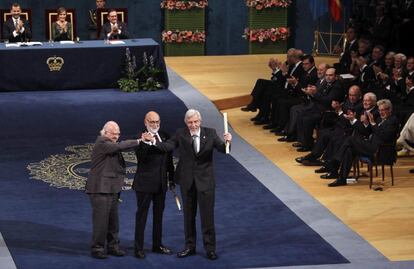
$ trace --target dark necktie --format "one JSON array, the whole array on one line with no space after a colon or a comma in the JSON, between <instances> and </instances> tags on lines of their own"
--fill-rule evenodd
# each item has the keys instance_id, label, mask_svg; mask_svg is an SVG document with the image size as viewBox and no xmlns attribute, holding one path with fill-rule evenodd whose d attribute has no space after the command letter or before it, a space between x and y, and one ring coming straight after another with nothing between
<instances>
[{"instance_id":1,"label":"dark necktie","mask_svg":"<svg viewBox=\"0 0 414 269\"><path fill-rule=\"evenodd\" d=\"M197 135L192 135L192 143L193 149L195 153L198 153L197 136L198 137Z\"/></svg>"}]
</instances>

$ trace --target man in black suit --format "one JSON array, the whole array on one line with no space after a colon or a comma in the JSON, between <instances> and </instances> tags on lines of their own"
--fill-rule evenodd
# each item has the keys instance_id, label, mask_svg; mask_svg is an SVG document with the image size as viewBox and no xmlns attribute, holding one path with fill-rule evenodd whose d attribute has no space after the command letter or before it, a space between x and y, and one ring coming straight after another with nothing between
<instances>
[{"instance_id":1,"label":"man in black suit","mask_svg":"<svg viewBox=\"0 0 414 269\"><path fill-rule=\"evenodd\" d=\"M119 231L118 208L118 201L120 192L124 184L125 172L125 163L121 151L133 148L139 145L140 140L128 140L117 143L120 133L120 128L116 122L108 121L104 126L96 140L91 156L91 167L86 185L86 192L89 196L92 207L93 236L92 237L91 251L92 257L99 259L104 259L107 257L105 251L105 244L107 241L107 251L109 255L118 256L124 256L126 252L120 249L118 235Z\"/></svg>"},{"instance_id":2,"label":"man in black suit","mask_svg":"<svg viewBox=\"0 0 414 269\"><path fill-rule=\"evenodd\" d=\"M10 12L13 16L4 22L3 29L3 38L8 40L10 42L24 42L29 41L32 37L28 21L25 21L21 16L21 8L19 4L15 3L11 6Z\"/></svg>"},{"instance_id":3,"label":"man in black suit","mask_svg":"<svg viewBox=\"0 0 414 269\"><path fill-rule=\"evenodd\" d=\"M109 10L107 18L108 18L108 22L107 22L103 25L101 30L100 37L102 39L106 39L110 40L117 39L128 39L129 37L128 29L126 24L120 21L118 21L117 11L113 9L112 9L110 10Z\"/></svg>"},{"instance_id":4,"label":"man in black suit","mask_svg":"<svg viewBox=\"0 0 414 269\"><path fill-rule=\"evenodd\" d=\"M365 123L359 122L355 122L363 129L369 133L368 139L358 135L348 137L343 144L334 158L334 163L333 165L340 169L338 178L333 182L327 185L330 187L335 187L345 185L347 185L347 178L352 165L353 159L357 156L373 156L378 149L383 144L391 144L395 142L399 130L397 118L392 115L392 103L387 99L383 99L377 102L380 115L379 119L375 121L373 113L368 113L368 124L365 126L361 126Z\"/></svg>"},{"instance_id":5,"label":"man in black suit","mask_svg":"<svg viewBox=\"0 0 414 269\"><path fill-rule=\"evenodd\" d=\"M102 9L105 8L106 2L105 0L96 0L96 8L89 10L88 15L88 26L89 38L90 40L94 40L98 38L97 27L97 13L98 9Z\"/></svg>"},{"instance_id":6,"label":"man in black suit","mask_svg":"<svg viewBox=\"0 0 414 269\"><path fill-rule=\"evenodd\" d=\"M201 223L204 247L206 251L208 260L217 260L216 249L216 244L214 220L215 186L215 181L213 167L213 153L215 149L223 153L225 152L226 144L217 135L215 129L205 127L201 127L202 118L198 110L190 109L186 112L184 120L188 128L178 129L173 137L164 143L157 143L153 137L152 141L160 149L164 151L171 151L177 147L180 159L176 169L175 181L180 185L184 206L185 249L176 255L180 258L187 257L196 254L196 223L197 203L200 210ZM224 133L224 140L230 143L232 138L231 133Z\"/></svg>"},{"instance_id":7,"label":"man in black suit","mask_svg":"<svg viewBox=\"0 0 414 269\"><path fill-rule=\"evenodd\" d=\"M165 205L165 200L167 188L167 180L171 181L169 186L173 186L174 168L173 163L172 154L163 152L156 148L141 142L139 147L135 148L137 160L137 170L132 187L136 191L137 205L135 235L135 256L138 258L145 258L144 246L144 232L147 219L148 210L152 200L153 206L153 222L152 251L157 253L171 255L171 250L162 245L162 229L163 213ZM151 111L146 114L144 121L146 128L145 132L151 133L159 142L165 141L171 137L165 132L160 130L160 117L156 112Z\"/></svg>"}]
</instances>

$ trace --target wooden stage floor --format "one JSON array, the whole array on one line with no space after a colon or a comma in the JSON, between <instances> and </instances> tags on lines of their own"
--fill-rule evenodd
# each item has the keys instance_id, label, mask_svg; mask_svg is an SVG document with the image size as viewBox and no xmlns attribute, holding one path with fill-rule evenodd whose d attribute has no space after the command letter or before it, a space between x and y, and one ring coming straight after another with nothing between
<instances>
[{"instance_id":1,"label":"wooden stage floor","mask_svg":"<svg viewBox=\"0 0 414 269\"><path fill-rule=\"evenodd\" d=\"M266 61L275 55L239 55L232 56L170 57L166 57L167 65L212 101L221 109L229 113L229 120L231 125L237 133L291 177L295 182L327 208L347 225L371 244L390 260L395 261L414 260L414 175L407 173L409 169L414 167L414 158L400 158L394 168L395 178L395 185L391 186L389 175L389 169L386 168L386 179L383 183L380 177L374 178L374 184L382 186L384 191L373 191L368 188L368 178L361 178L357 184L344 187L328 188L327 185L330 181L320 179L318 175L313 172L316 167L306 167L296 163L293 158L304 155L296 152L290 143L277 142L274 135L251 123L250 119L255 113L239 111L241 106L249 102L249 95L257 78L270 78L270 72ZM317 63L325 62L330 63L336 62L334 58L316 58ZM286 59L286 55L276 55L280 60Z\"/></svg>"}]
</instances>

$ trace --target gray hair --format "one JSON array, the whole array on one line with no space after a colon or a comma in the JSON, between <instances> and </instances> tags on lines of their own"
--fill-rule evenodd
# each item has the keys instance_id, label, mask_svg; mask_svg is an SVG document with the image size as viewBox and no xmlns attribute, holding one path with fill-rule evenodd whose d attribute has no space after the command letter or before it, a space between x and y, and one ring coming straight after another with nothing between
<instances>
[{"instance_id":1,"label":"gray hair","mask_svg":"<svg viewBox=\"0 0 414 269\"><path fill-rule=\"evenodd\" d=\"M365 96L367 97L374 102L378 101L377 100L377 98L375 94L371 92L369 92L364 95Z\"/></svg>"},{"instance_id":2,"label":"gray hair","mask_svg":"<svg viewBox=\"0 0 414 269\"><path fill-rule=\"evenodd\" d=\"M185 113L184 122L186 123L188 119L194 116L198 116L199 120L202 121L202 119L201 115L199 111L194 109L190 109Z\"/></svg>"},{"instance_id":3,"label":"gray hair","mask_svg":"<svg viewBox=\"0 0 414 269\"><path fill-rule=\"evenodd\" d=\"M382 99L378 101L377 104L378 108L380 106L384 106L388 108L392 111L392 104L390 100L388 99Z\"/></svg>"},{"instance_id":4,"label":"gray hair","mask_svg":"<svg viewBox=\"0 0 414 269\"><path fill-rule=\"evenodd\" d=\"M108 130L115 126L118 127L118 124L114 121L109 121L105 123L105 124L100 131L100 135L102 136L106 134Z\"/></svg>"}]
</instances>

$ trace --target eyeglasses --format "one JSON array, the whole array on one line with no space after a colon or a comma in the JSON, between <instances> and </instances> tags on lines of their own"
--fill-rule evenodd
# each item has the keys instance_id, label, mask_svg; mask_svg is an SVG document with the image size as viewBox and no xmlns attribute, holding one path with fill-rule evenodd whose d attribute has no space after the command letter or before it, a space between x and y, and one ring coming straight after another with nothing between
<instances>
[{"instance_id":1,"label":"eyeglasses","mask_svg":"<svg viewBox=\"0 0 414 269\"><path fill-rule=\"evenodd\" d=\"M119 132L108 132L109 134L114 135L120 136L121 133Z\"/></svg>"},{"instance_id":2,"label":"eyeglasses","mask_svg":"<svg viewBox=\"0 0 414 269\"><path fill-rule=\"evenodd\" d=\"M146 121L150 124L160 124L160 120L156 121Z\"/></svg>"}]
</instances>

